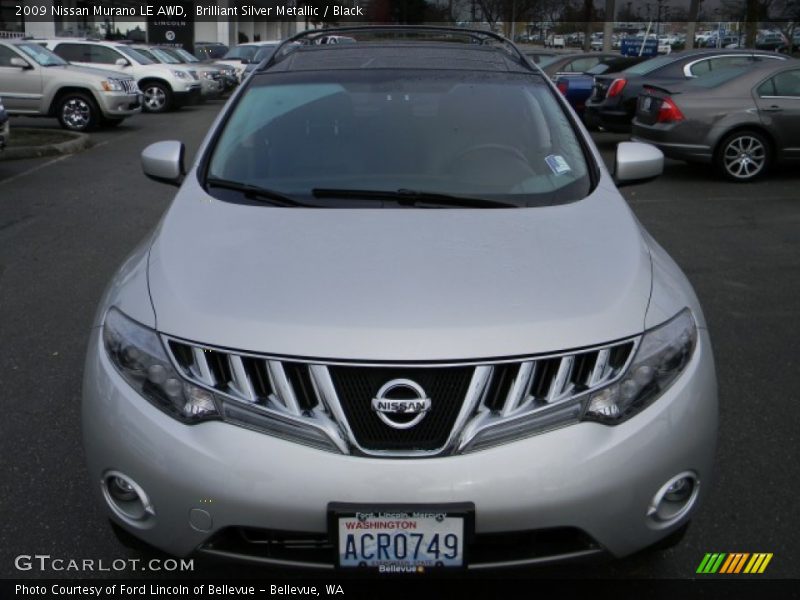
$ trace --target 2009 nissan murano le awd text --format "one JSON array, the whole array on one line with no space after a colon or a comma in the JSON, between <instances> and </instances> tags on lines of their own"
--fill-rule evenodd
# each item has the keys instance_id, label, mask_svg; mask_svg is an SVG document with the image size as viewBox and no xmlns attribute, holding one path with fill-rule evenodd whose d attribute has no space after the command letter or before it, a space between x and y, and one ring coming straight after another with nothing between
<instances>
[{"instance_id":1,"label":"2009 nissan murano le awd text","mask_svg":"<svg viewBox=\"0 0 800 600\"><path fill-rule=\"evenodd\" d=\"M180 557L196 552L283 565L374 569L481 568L540 563L605 553L618 557L678 538L707 490L717 435L717 391L711 346L702 311L687 278L635 218L614 184L658 176L664 157L652 145L620 143L613 180L585 130L547 78L503 37L469 30L378 28L340 30L356 42L339 45L316 44L314 31L291 38L254 72L222 111L186 174L179 142L158 142L142 152L143 168L150 177L181 186L159 225L122 266L102 299L89 345L83 392L83 427L90 474L117 530Z\"/></svg>"}]
</instances>

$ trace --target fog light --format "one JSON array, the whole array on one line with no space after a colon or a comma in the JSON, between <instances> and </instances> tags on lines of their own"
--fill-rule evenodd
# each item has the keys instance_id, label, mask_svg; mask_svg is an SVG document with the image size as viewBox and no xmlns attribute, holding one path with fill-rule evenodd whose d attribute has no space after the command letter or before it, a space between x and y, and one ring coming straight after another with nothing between
<instances>
[{"instance_id":1,"label":"fog light","mask_svg":"<svg viewBox=\"0 0 800 600\"><path fill-rule=\"evenodd\" d=\"M128 476L118 471L110 471L105 473L101 481L103 495L109 507L115 515L127 523L141 528L152 526L155 512L148 497L140 485Z\"/></svg>"},{"instance_id":2,"label":"fog light","mask_svg":"<svg viewBox=\"0 0 800 600\"><path fill-rule=\"evenodd\" d=\"M123 502L129 502L134 500L137 498L137 494L132 484L126 480L118 476L113 476L108 478L108 489L111 496L116 500Z\"/></svg>"},{"instance_id":3,"label":"fog light","mask_svg":"<svg viewBox=\"0 0 800 600\"><path fill-rule=\"evenodd\" d=\"M674 476L661 487L652 499L647 511L647 516L650 526L660 529L668 527L676 523L688 513L695 503L698 496L700 483L695 473L688 471Z\"/></svg>"}]
</instances>

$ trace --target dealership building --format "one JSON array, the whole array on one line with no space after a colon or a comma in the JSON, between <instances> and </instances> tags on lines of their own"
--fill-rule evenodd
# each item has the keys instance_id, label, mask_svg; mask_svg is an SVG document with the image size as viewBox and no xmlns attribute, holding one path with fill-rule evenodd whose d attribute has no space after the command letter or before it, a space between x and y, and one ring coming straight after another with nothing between
<instances>
[{"instance_id":1,"label":"dealership building","mask_svg":"<svg viewBox=\"0 0 800 600\"><path fill-rule=\"evenodd\" d=\"M246 7L235 0L163 3L161 15L157 13L160 4L134 0L21 0L12 4L3 0L0 4L0 37L10 38L27 36L36 37L68 37L125 38L139 42L180 44L190 49L195 42L220 42L229 46L247 42L283 39L295 33L316 26L304 15L291 15L291 0L248 0ZM152 14L146 14L148 5Z\"/></svg>"}]
</instances>

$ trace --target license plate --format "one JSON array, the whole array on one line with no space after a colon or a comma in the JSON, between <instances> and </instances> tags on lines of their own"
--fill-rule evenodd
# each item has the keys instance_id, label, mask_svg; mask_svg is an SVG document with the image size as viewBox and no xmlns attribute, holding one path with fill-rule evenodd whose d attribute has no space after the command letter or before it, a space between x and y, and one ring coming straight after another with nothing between
<instances>
[{"instance_id":1,"label":"license plate","mask_svg":"<svg viewBox=\"0 0 800 600\"><path fill-rule=\"evenodd\" d=\"M385 573L422 573L429 569L458 569L466 566L466 549L473 525L474 508L471 504L412 506L361 506L332 504L329 513L336 545L337 559L336 564L341 568L366 568Z\"/></svg>"}]
</instances>

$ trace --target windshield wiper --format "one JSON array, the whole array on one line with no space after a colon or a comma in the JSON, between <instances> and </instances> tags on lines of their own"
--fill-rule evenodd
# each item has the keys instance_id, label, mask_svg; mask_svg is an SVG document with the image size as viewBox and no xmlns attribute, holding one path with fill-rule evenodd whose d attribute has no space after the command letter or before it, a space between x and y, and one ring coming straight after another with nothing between
<instances>
[{"instance_id":1,"label":"windshield wiper","mask_svg":"<svg viewBox=\"0 0 800 600\"><path fill-rule=\"evenodd\" d=\"M315 198L343 198L357 200L390 200L405 206L435 205L453 207L480 208L519 208L518 204L506 201L450 195L446 194L401 188L395 191L389 190L376 190L321 188L313 188L312 193Z\"/></svg>"},{"instance_id":2,"label":"windshield wiper","mask_svg":"<svg viewBox=\"0 0 800 600\"><path fill-rule=\"evenodd\" d=\"M241 192L246 198L250 199L267 200L271 203L280 206L305 207L309 205L276 191L249 184L218 178L211 177L205 181L208 186L216 187Z\"/></svg>"}]
</instances>

